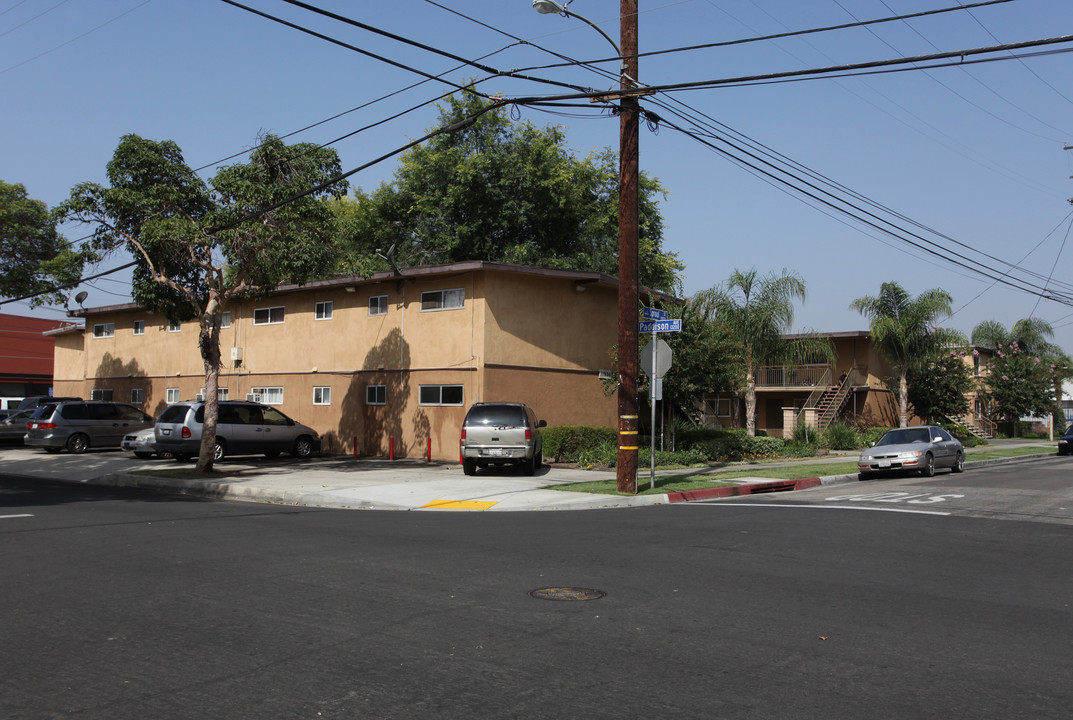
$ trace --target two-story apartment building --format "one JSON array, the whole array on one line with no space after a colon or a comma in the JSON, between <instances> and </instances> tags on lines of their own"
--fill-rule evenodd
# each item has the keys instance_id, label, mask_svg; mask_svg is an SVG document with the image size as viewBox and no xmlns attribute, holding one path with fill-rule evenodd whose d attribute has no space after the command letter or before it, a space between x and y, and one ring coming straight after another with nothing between
<instances>
[{"instance_id":1,"label":"two-story apartment building","mask_svg":"<svg viewBox=\"0 0 1073 720\"><path fill-rule=\"evenodd\" d=\"M612 367L610 352L617 335L617 280L598 273L559 271L475 261L375 274L372 278L340 278L282 287L263 299L238 301L228 306L221 335L221 399L253 398L272 405L323 434L326 452L385 455L392 444L398 456L422 457L431 444L432 458L451 459L458 457L459 430L466 410L474 401L524 401L550 424L616 425L617 400L605 394L599 371ZM204 371L197 347L198 323L177 323L132 303L71 312L85 319L85 329L53 332L56 345L56 393L131 402L156 415L170 402L193 399L203 391Z\"/></svg>"}]
</instances>

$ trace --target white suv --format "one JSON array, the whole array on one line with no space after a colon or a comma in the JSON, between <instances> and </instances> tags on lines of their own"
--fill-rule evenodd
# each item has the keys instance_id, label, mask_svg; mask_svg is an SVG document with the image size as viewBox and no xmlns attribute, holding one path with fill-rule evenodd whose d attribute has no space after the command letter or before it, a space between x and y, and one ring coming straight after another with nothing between
<instances>
[{"instance_id":1,"label":"white suv","mask_svg":"<svg viewBox=\"0 0 1073 720\"><path fill-rule=\"evenodd\" d=\"M540 429L548 425L544 420L537 421L532 409L522 403L508 402L474 403L466 415L461 432L460 451L464 473L473 476L478 468L501 465L521 466L527 475L533 475L542 463L542 440Z\"/></svg>"}]
</instances>

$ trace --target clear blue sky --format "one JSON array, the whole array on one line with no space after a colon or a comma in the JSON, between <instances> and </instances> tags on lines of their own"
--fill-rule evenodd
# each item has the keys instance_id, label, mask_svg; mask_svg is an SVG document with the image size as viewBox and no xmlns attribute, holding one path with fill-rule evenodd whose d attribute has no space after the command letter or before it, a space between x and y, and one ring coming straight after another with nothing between
<instances>
[{"instance_id":1,"label":"clear blue sky","mask_svg":"<svg viewBox=\"0 0 1073 720\"><path fill-rule=\"evenodd\" d=\"M366 106L292 137L288 141L327 142L411 107L420 109L334 144L348 170L422 135L437 118L430 101L450 88L433 80L373 103L424 78L214 0L0 0L0 130L4 139L0 179L25 184L31 196L55 206L79 181L99 181L122 134L177 141L192 168L211 164L252 146L259 132L290 133L351 109ZM658 97L660 102L679 102L844 187L901 214L902 235L915 230L930 249L1005 270L1004 260L1038 274L1033 283L1069 283L1073 247L1066 248L1073 189L1073 104L1073 52L960 67L699 90ZM666 126L654 133L642 127L640 166L667 186L665 243L686 263L686 295L717 284L734 269L797 270L808 283L808 300L798 309L794 330L842 331L867 328L866 320L847 308L855 297L877 294L881 282L895 279L913 293L940 286L952 294L957 312L947 325L966 332L983 319L1006 323L1034 314L1056 325L1058 342L1073 352L1073 308L1006 288L802 200ZM799 70L998 45L1073 34L1073 4L1066 0L1016 0L1003 4L903 22L641 58L639 80L657 85ZM605 58L612 52L605 40L579 20L535 13L529 0L456 0L445 4L467 19L425 0L368 2L318 1L318 5L374 26L504 70L556 62L543 48L579 59ZM642 52L767 35L954 6L959 0L640 0L639 37ZM273 0L249 0L246 4L404 64L457 81L484 74L438 56ZM520 118L565 127L571 147L581 154L618 143L618 119L592 109L555 114L518 106ZM618 0L577 0L570 7L618 38ZM129 275L88 286L87 307L129 301ZM605 90L614 83L582 67L530 70L530 74ZM558 88L497 77L481 86L505 97L557 94ZM393 175L396 159L354 175L351 183L370 189ZM671 120L670 112L646 100L646 107ZM31 314L25 306L5 305L2 311ZM998 258L985 259L953 241Z\"/></svg>"}]
</instances>

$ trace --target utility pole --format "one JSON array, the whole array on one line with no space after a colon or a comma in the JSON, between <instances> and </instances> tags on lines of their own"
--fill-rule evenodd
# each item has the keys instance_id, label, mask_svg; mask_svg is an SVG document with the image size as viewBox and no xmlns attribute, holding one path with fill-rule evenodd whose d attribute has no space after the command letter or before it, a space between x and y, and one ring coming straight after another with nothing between
<instances>
[{"instance_id":1,"label":"utility pole","mask_svg":"<svg viewBox=\"0 0 1073 720\"><path fill-rule=\"evenodd\" d=\"M619 242L618 295L618 355L619 375L618 398L619 424L616 472L617 491L636 495L639 439L637 384L639 370L638 351L639 253L639 102L636 95L624 95L619 102L620 128ZM637 88L638 66L638 0L621 0L620 49L622 56L620 87L624 92Z\"/></svg>"}]
</instances>

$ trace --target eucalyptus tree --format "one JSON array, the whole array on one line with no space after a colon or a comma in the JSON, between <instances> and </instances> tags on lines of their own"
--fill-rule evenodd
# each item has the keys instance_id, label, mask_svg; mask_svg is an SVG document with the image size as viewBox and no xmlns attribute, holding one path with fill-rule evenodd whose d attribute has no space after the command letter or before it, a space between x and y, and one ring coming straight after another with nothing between
<instances>
[{"instance_id":1,"label":"eucalyptus tree","mask_svg":"<svg viewBox=\"0 0 1073 720\"><path fill-rule=\"evenodd\" d=\"M59 234L56 221L44 202L30 198L24 186L19 183L10 183L0 180L0 297L8 298L34 296L32 303L63 302L64 294L56 286L73 286L79 280L85 256Z\"/></svg>"},{"instance_id":2,"label":"eucalyptus tree","mask_svg":"<svg viewBox=\"0 0 1073 720\"><path fill-rule=\"evenodd\" d=\"M952 297L942 289L926 290L914 298L895 281L882 283L879 296L863 296L853 301L850 307L869 319L871 336L881 355L885 357L899 377L898 394L900 427L908 426L908 395L907 374L911 368L927 361L944 348L964 340L960 334L937 327L936 322L951 315Z\"/></svg>"},{"instance_id":3,"label":"eucalyptus tree","mask_svg":"<svg viewBox=\"0 0 1073 720\"><path fill-rule=\"evenodd\" d=\"M68 200L57 209L61 218L93 225L92 247L102 255L125 250L134 255L133 297L136 302L171 319L199 321L198 347L204 364L206 413L197 470L210 471L214 460L220 356L220 331L224 310L236 298L256 296L286 282L300 283L327 274L338 260L335 217L326 200L346 193L346 181L333 182L341 173L336 151L310 144L285 145L278 137L264 136L245 162L224 167L207 183L188 167L176 142L153 141L131 134L123 137L107 167L108 186L84 182L73 189Z\"/></svg>"},{"instance_id":4,"label":"eucalyptus tree","mask_svg":"<svg viewBox=\"0 0 1073 720\"><path fill-rule=\"evenodd\" d=\"M697 300L708 320L726 327L731 337L741 348L742 365L740 369L744 387L747 434L756 435L756 372L762 365L797 364L819 356L833 362L834 350L830 340L813 333L802 334L792 339L785 337L792 329L795 301L805 301L807 284L797 273L784 269L781 274L770 273L761 277L756 270L742 271L735 269L725 283L698 294Z\"/></svg>"}]
</instances>

